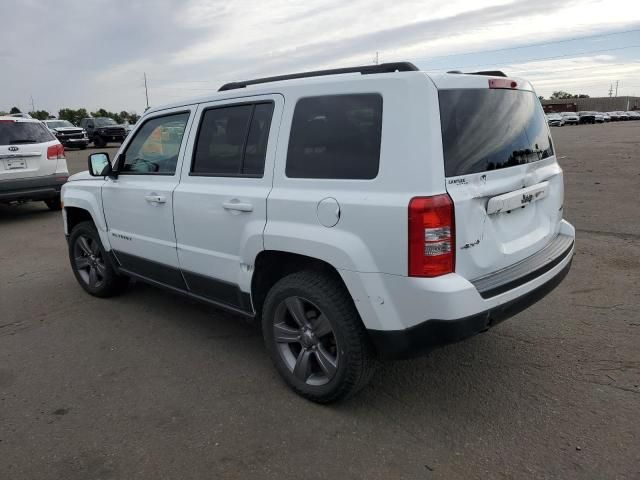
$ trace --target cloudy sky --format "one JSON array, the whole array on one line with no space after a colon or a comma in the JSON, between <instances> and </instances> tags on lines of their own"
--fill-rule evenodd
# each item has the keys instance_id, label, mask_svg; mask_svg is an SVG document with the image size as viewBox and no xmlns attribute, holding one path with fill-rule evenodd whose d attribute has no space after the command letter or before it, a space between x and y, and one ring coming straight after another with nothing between
<instances>
[{"instance_id":1,"label":"cloudy sky","mask_svg":"<svg viewBox=\"0 0 640 480\"><path fill-rule=\"evenodd\" d=\"M23 110L30 110L31 95L37 108L55 112L62 107L141 111L145 108L143 73L147 73L151 106L212 93L224 82L312 69L373 63L377 50L381 62L408 60L427 71L502 69L509 74L529 78L544 97L558 89L595 96L607 95L611 83L619 80L618 95L640 95L640 2L636 0L330 0L319 1L267 0L0 0L0 111L16 105Z\"/></svg>"}]
</instances>

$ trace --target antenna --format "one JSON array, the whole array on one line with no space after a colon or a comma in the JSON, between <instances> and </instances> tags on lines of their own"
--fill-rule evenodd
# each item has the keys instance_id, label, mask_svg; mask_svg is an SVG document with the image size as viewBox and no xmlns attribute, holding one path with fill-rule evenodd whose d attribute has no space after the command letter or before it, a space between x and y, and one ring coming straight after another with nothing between
<instances>
[{"instance_id":1,"label":"antenna","mask_svg":"<svg viewBox=\"0 0 640 480\"><path fill-rule=\"evenodd\" d=\"M144 72L144 83L145 89L146 103L146 107L145 111L149 109L149 101L148 92L147 79L146 72Z\"/></svg>"}]
</instances>

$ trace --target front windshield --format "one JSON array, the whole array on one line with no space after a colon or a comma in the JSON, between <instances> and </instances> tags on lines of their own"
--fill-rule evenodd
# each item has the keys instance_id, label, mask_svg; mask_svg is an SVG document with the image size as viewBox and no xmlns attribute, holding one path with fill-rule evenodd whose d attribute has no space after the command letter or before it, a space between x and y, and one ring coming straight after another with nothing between
<instances>
[{"instance_id":1,"label":"front windshield","mask_svg":"<svg viewBox=\"0 0 640 480\"><path fill-rule=\"evenodd\" d=\"M49 121L45 122L48 127L53 128L74 127L74 126L71 122L64 120L58 120L54 121Z\"/></svg>"},{"instance_id":2,"label":"front windshield","mask_svg":"<svg viewBox=\"0 0 640 480\"><path fill-rule=\"evenodd\" d=\"M100 126L116 125L116 123L113 119L106 117L102 117L100 118L96 118L94 119L95 125Z\"/></svg>"}]
</instances>

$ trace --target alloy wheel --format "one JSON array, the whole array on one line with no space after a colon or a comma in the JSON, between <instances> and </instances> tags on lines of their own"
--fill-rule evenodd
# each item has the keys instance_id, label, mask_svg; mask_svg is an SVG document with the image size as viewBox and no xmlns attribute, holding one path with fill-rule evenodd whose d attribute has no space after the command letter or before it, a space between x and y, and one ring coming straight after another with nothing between
<instances>
[{"instance_id":1,"label":"alloy wheel","mask_svg":"<svg viewBox=\"0 0 640 480\"><path fill-rule=\"evenodd\" d=\"M291 296L282 301L278 306L274 315L273 326L274 339L280 356L289 370L298 380L310 385L318 386L326 384L336 375L339 358L336 337L328 319L319 308L310 301L298 296Z\"/></svg>"},{"instance_id":2,"label":"alloy wheel","mask_svg":"<svg viewBox=\"0 0 640 480\"><path fill-rule=\"evenodd\" d=\"M86 285L93 289L102 286L105 280L106 272L106 267L100 247L97 241L90 237L85 235L78 236L74 245L74 261L77 272Z\"/></svg>"}]
</instances>

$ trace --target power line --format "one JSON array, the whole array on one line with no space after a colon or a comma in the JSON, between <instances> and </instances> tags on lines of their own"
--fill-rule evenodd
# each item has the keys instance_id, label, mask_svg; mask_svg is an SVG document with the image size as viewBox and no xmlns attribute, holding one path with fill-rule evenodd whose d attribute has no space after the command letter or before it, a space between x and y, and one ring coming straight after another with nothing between
<instances>
[{"instance_id":1,"label":"power line","mask_svg":"<svg viewBox=\"0 0 640 480\"><path fill-rule=\"evenodd\" d=\"M548 72L552 74L556 73L571 72L577 70L587 70L592 69L597 70L605 70L609 67L620 66L632 66L640 67L640 62L622 62L620 63L610 63L571 68L567 69L555 70ZM517 68L510 71L510 73L514 72L528 71L528 69L517 69Z\"/></svg>"},{"instance_id":2,"label":"power line","mask_svg":"<svg viewBox=\"0 0 640 480\"><path fill-rule=\"evenodd\" d=\"M636 32L640 32L640 29L631 29L623 31L601 34L597 34L579 37L575 37L567 39L536 43L522 45L520 46L508 47L496 49L481 50L462 53L456 53L420 58L415 58L416 61L450 57L455 56L473 55L483 53L489 53L534 47L551 45L559 43L565 43L573 41L617 35Z\"/></svg>"},{"instance_id":3,"label":"power line","mask_svg":"<svg viewBox=\"0 0 640 480\"><path fill-rule=\"evenodd\" d=\"M593 53L598 53L621 50L632 48L639 48L640 45L632 45L628 46L605 49L587 51L568 54L546 57L541 57L522 60L517 62L495 63L488 63L471 65L467 65L463 67L447 67L428 70L424 70L427 72L436 72L444 70L456 70L480 67L487 66L491 66L495 67L500 66L508 66L514 64L518 64L563 58L576 57Z\"/></svg>"}]
</instances>

